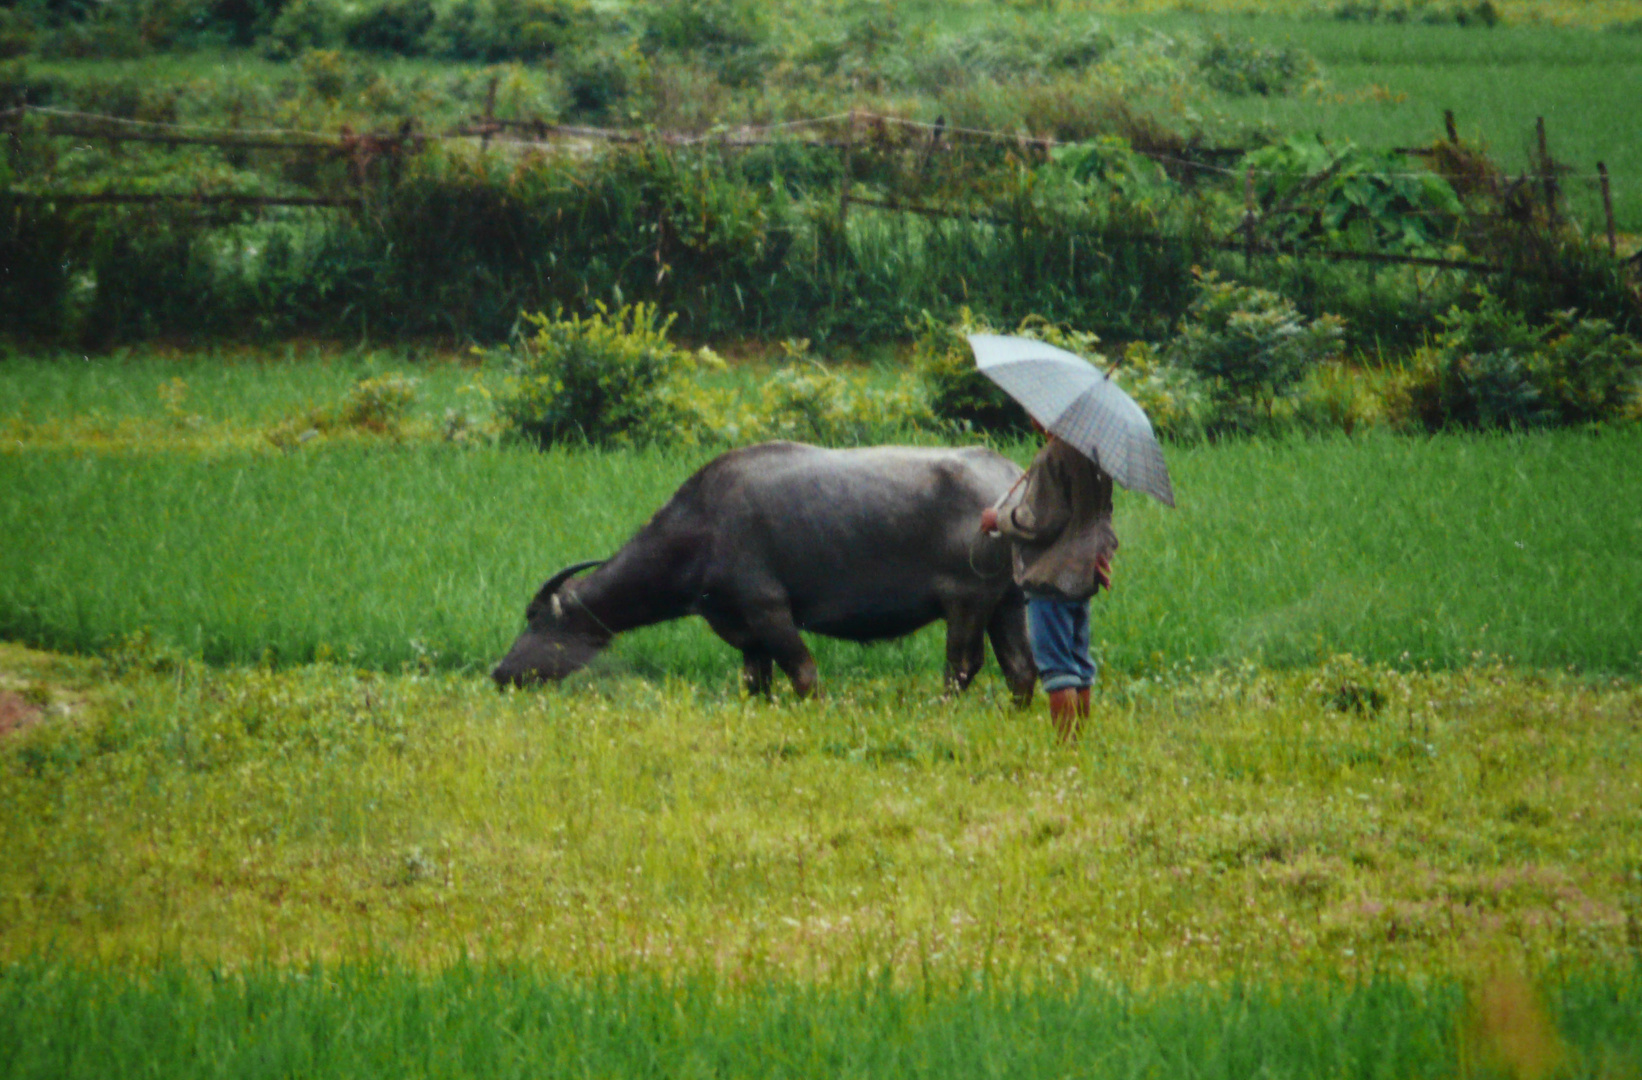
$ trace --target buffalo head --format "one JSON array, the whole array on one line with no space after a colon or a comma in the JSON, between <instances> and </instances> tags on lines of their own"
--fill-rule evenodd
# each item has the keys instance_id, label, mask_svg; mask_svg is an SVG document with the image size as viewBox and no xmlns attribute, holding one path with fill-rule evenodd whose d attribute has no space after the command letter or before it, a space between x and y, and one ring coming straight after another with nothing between
<instances>
[{"instance_id":1,"label":"buffalo head","mask_svg":"<svg viewBox=\"0 0 1642 1080\"><path fill-rule=\"evenodd\" d=\"M578 572L601 565L602 559L575 564L560 571L546 581L526 609L527 626L491 674L499 689L561 679L586 666L609 641L610 635L593 615L563 586Z\"/></svg>"}]
</instances>

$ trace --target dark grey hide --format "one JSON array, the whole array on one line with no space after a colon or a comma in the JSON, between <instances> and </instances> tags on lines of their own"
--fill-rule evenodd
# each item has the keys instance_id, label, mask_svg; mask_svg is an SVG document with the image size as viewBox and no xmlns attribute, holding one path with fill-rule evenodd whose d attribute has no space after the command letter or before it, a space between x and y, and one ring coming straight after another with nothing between
<instances>
[{"instance_id":1,"label":"dark grey hide","mask_svg":"<svg viewBox=\"0 0 1642 1080\"><path fill-rule=\"evenodd\" d=\"M779 441L727 452L694 474L627 544L603 564L578 564L551 577L527 607L527 627L492 673L499 687L564 677L581 668L619 632L688 615L701 615L718 635L743 654L743 679L751 692L769 694L775 664L787 674L800 698L816 689L817 668L798 631L864 642L905 635L938 618L947 621L947 682L954 690L966 688L984 662L987 637L1016 699L1029 700L1036 674L1028 643L1024 596L1012 580L1007 541L979 533L979 515L1012 485L1022 472L1012 461L986 448L940 449L885 447L837 450ZM591 565L598 568L575 580L573 575Z\"/></svg>"}]
</instances>

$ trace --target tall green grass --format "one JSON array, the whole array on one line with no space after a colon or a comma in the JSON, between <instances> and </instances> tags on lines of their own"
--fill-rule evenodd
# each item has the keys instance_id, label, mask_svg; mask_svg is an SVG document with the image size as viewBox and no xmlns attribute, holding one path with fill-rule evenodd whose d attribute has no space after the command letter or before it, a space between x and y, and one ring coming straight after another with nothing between
<instances>
[{"instance_id":1,"label":"tall green grass","mask_svg":"<svg viewBox=\"0 0 1642 1080\"><path fill-rule=\"evenodd\" d=\"M527 1076L808 1077L1181 1077L1446 1077L1466 1073L1463 990L1449 983L1422 990L1383 980L1360 985L1236 986L1140 997L1088 984L1030 990L977 983L933 996L865 978L856 988L819 990L787 985L727 986L709 978L673 984L635 973L589 984L516 968L464 964L429 976L389 963L299 969L197 970L165 967L143 972L66 968L38 961L0 971L0 1072L19 1080L164 1074L173 1080L210 1077L515 1077ZM1635 976L1561 986L1556 1002L1571 1045L1569 1077L1624 1075L1642 1041ZM1516 1062L1484 1062L1511 1076Z\"/></svg>"},{"instance_id":2,"label":"tall green grass","mask_svg":"<svg viewBox=\"0 0 1642 1080\"><path fill-rule=\"evenodd\" d=\"M1603 221L1595 163L1604 162L1610 171L1616 216L1622 229L1642 229L1642 128L1631 105L1642 91L1642 35L1539 26L1475 28L1405 24L1172 15L1146 20L1172 32L1221 32L1304 49L1318 60L1325 82L1319 91L1288 96L1220 98L1204 104L1207 114L1289 135L1322 137L1375 148L1426 145L1444 136L1444 110L1453 110L1461 139L1485 146L1502 167L1516 175L1531 170L1536 152L1535 121L1545 118L1550 154L1569 171L1561 183L1573 215L1596 230ZM1138 21L1116 16L1113 24L1128 28Z\"/></svg>"},{"instance_id":3,"label":"tall green grass","mask_svg":"<svg viewBox=\"0 0 1642 1080\"><path fill-rule=\"evenodd\" d=\"M0 426L7 420L31 424L76 424L82 427L131 421L193 422L203 425L230 423L264 428L315 409L335 406L358 381L391 373L417 380L415 414L433 421L447 409L466 407L464 388L474 381L474 372L442 357L408 363L405 351L293 344L278 349L238 352L228 348L172 353L148 348L95 355L60 353L56 355L9 358L0 363Z\"/></svg>"},{"instance_id":4,"label":"tall green grass","mask_svg":"<svg viewBox=\"0 0 1642 1080\"><path fill-rule=\"evenodd\" d=\"M269 453L115 455L64 451L7 452L0 461L0 634L58 649L100 651L141 630L159 643L218 662L300 662L329 655L384 669L413 664L481 670L507 645L537 584L561 564L612 554L708 455L665 451L594 453L387 445ZM1243 661L1289 666L1343 651L1394 665L1463 665L1485 655L1533 666L1627 673L1642 671L1642 430L1524 436L1371 437L1216 445L1170 450L1179 510L1120 494L1116 590L1094 601L1094 638L1112 676ZM735 657L694 619L622 637L605 666L718 682ZM875 649L817 642L824 673L939 670L939 628Z\"/></svg>"}]
</instances>

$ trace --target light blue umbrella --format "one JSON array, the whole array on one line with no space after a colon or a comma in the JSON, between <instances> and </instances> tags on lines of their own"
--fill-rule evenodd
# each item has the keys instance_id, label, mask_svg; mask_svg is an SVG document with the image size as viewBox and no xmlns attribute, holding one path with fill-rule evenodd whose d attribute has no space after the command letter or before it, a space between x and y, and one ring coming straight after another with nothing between
<instances>
[{"instance_id":1,"label":"light blue umbrella","mask_svg":"<svg viewBox=\"0 0 1642 1080\"><path fill-rule=\"evenodd\" d=\"M1115 482L1129 490L1146 493L1170 507L1176 505L1164 457L1145 412L1106 374L1075 354L1032 338L986 334L968 335L980 371L995 382L1045 428L1096 462Z\"/></svg>"}]
</instances>

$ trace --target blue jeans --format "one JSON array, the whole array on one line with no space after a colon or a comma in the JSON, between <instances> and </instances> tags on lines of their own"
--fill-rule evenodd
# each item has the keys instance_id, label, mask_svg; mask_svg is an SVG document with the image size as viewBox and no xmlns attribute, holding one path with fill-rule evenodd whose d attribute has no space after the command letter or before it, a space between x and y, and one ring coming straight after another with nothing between
<instances>
[{"instance_id":1,"label":"blue jeans","mask_svg":"<svg viewBox=\"0 0 1642 1080\"><path fill-rule=\"evenodd\" d=\"M1029 633L1034 657L1044 689L1049 692L1070 688L1088 687L1092 684L1097 670L1089 652L1089 601L1069 601L1047 596L1027 594Z\"/></svg>"}]
</instances>

